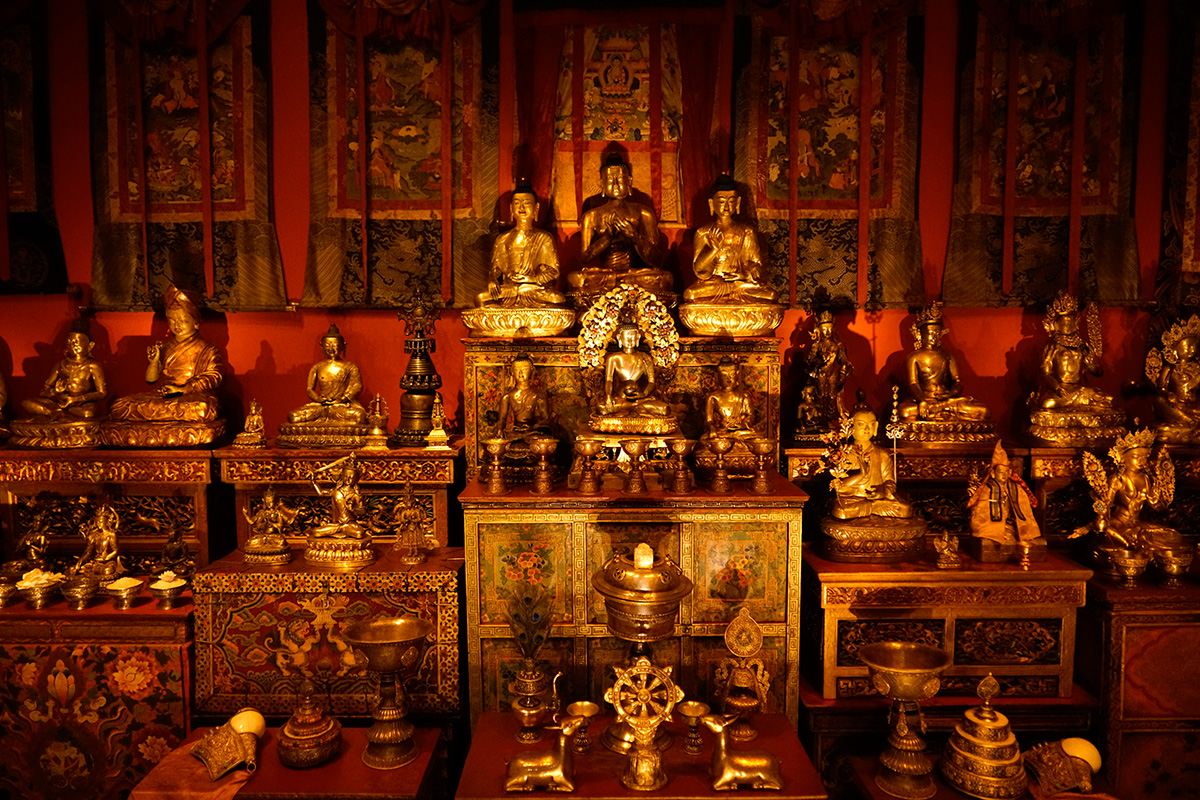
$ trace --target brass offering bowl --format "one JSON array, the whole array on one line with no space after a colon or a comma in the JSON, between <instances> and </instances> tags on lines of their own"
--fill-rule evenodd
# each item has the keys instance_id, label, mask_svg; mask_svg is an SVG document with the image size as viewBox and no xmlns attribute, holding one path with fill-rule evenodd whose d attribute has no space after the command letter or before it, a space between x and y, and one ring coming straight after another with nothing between
<instances>
[{"instance_id":1,"label":"brass offering bowl","mask_svg":"<svg viewBox=\"0 0 1200 800\"><path fill-rule=\"evenodd\" d=\"M1189 549L1169 549L1156 551L1153 557L1153 561L1166 578L1165 582L1167 586L1176 587L1182 585L1182 577L1187 574L1194 557L1194 551Z\"/></svg>"},{"instance_id":2,"label":"brass offering bowl","mask_svg":"<svg viewBox=\"0 0 1200 800\"><path fill-rule=\"evenodd\" d=\"M756 466L750 489L753 494L772 494L774 490L770 478L771 471L768 467L768 460L776 451L776 440L768 438L756 437L747 440L746 444L751 453L755 456Z\"/></svg>"},{"instance_id":3,"label":"brass offering bowl","mask_svg":"<svg viewBox=\"0 0 1200 800\"><path fill-rule=\"evenodd\" d=\"M575 450L581 459L581 470L576 490L579 494L588 495L594 495L602 492L601 474L595 465L595 458L603 451L605 442L602 438L580 437L575 440Z\"/></svg>"},{"instance_id":4,"label":"brass offering bowl","mask_svg":"<svg viewBox=\"0 0 1200 800\"><path fill-rule=\"evenodd\" d=\"M1122 586L1127 588L1135 586L1138 578L1144 573L1151 559L1150 555L1134 549L1111 548L1103 551L1107 558L1112 570L1119 579Z\"/></svg>"},{"instance_id":5,"label":"brass offering bowl","mask_svg":"<svg viewBox=\"0 0 1200 800\"><path fill-rule=\"evenodd\" d=\"M572 740L572 748L575 753L582 754L590 753L591 749L590 739L588 738L587 731L591 718L599 714L600 708L596 703L589 701L576 701L567 706L565 713L569 716L581 717L582 721Z\"/></svg>"},{"instance_id":6,"label":"brass offering bowl","mask_svg":"<svg viewBox=\"0 0 1200 800\"><path fill-rule=\"evenodd\" d=\"M54 596L61 586L61 582L57 581L22 588L19 590L22 596L26 601L30 609L37 610L43 609L53 602Z\"/></svg>"},{"instance_id":7,"label":"brass offering bowl","mask_svg":"<svg viewBox=\"0 0 1200 800\"><path fill-rule=\"evenodd\" d=\"M431 622L415 617L366 619L352 624L342 631L343 639L366 657L366 669L380 675L379 702L372 712L374 723L367 733L368 745L362 756L362 762L372 769L394 769L412 762L420 754L412 740L413 725L405 719L408 709L400 674L420 662L421 655L418 644L434 630Z\"/></svg>"},{"instance_id":8,"label":"brass offering bowl","mask_svg":"<svg viewBox=\"0 0 1200 800\"><path fill-rule=\"evenodd\" d=\"M105 592L113 597L114 601L114 607L119 610L129 610L133 605L136 599L140 594L145 581L140 581L136 584L123 588L117 588L105 587Z\"/></svg>"},{"instance_id":9,"label":"brass offering bowl","mask_svg":"<svg viewBox=\"0 0 1200 800\"><path fill-rule=\"evenodd\" d=\"M62 585L62 592L70 608L74 610L80 610L85 609L99 589L98 582L90 576L80 574L66 580Z\"/></svg>"},{"instance_id":10,"label":"brass offering bowl","mask_svg":"<svg viewBox=\"0 0 1200 800\"><path fill-rule=\"evenodd\" d=\"M150 591L157 601L156 607L162 610L168 610L172 608L186 587L186 581L173 586L157 587L153 584L150 587Z\"/></svg>"},{"instance_id":11,"label":"brass offering bowl","mask_svg":"<svg viewBox=\"0 0 1200 800\"><path fill-rule=\"evenodd\" d=\"M734 439L727 436L714 436L707 440L707 447L716 457L716 463L711 473L708 491L713 494L724 494L732 491L732 486L730 482L729 472L725 463L725 457L730 451L735 443Z\"/></svg>"},{"instance_id":12,"label":"brass offering bowl","mask_svg":"<svg viewBox=\"0 0 1200 800\"><path fill-rule=\"evenodd\" d=\"M702 751L703 741L699 731L699 724L702 717L710 713L710 707L702 702L689 700L679 704L675 708L686 721L688 728L688 732L685 744L685 752L690 755L699 755Z\"/></svg>"},{"instance_id":13,"label":"brass offering bowl","mask_svg":"<svg viewBox=\"0 0 1200 800\"><path fill-rule=\"evenodd\" d=\"M627 478L622 491L626 494L645 494L648 490L643 473L643 459L649 450L650 442L644 439L627 439L620 441L620 445L630 458Z\"/></svg>"},{"instance_id":14,"label":"brass offering bowl","mask_svg":"<svg viewBox=\"0 0 1200 800\"><path fill-rule=\"evenodd\" d=\"M695 441L680 437L667 439L666 444L673 457L673 468L670 482L667 487L667 491L673 494L687 494L693 490L694 479L686 464L686 459L696 445Z\"/></svg>"},{"instance_id":15,"label":"brass offering bowl","mask_svg":"<svg viewBox=\"0 0 1200 800\"><path fill-rule=\"evenodd\" d=\"M15 583L5 580L0 582L0 608L10 603L15 598L18 593Z\"/></svg>"},{"instance_id":16,"label":"brass offering bowl","mask_svg":"<svg viewBox=\"0 0 1200 800\"><path fill-rule=\"evenodd\" d=\"M532 492L536 494L550 494L553 490L553 481L554 471L549 460L557 448L558 440L549 436L530 437L528 444L530 453L537 458L537 465L533 474L533 481Z\"/></svg>"}]
</instances>

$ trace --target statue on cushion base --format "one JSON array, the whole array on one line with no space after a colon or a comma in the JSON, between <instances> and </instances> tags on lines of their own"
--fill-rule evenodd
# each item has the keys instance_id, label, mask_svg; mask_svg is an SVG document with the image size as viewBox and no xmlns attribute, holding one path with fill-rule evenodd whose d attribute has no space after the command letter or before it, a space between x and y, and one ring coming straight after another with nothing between
<instances>
[{"instance_id":1,"label":"statue on cushion base","mask_svg":"<svg viewBox=\"0 0 1200 800\"><path fill-rule=\"evenodd\" d=\"M821 521L825 554L830 560L880 562L900 561L919 556L924 550L925 523L915 515L913 505L896 488L895 465L891 456L872 441L878 430L878 420L870 409L857 409L843 424L840 439L831 450L828 469L832 476L831 487L834 494L829 516Z\"/></svg>"},{"instance_id":2,"label":"statue on cushion base","mask_svg":"<svg viewBox=\"0 0 1200 800\"><path fill-rule=\"evenodd\" d=\"M103 415L107 388L103 367L91 355L95 344L90 340L86 320L75 320L67 337L62 357L44 384L39 397L23 401L21 405L33 417L12 422L13 437L9 443L20 447L61 449L94 447L99 443L100 419Z\"/></svg>"},{"instance_id":3,"label":"statue on cushion base","mask_svg":"<svg viewBox=\"0 0 1200 800\"><path fill-rule=\"evenodd\" d=\"M1042 536L1033 512L1038 501L1023 480L1014 474L1011 462L1001 442L997 440L988 472L981 479L976 478L969 489L967 507L972 538L967 542L967 551L977 560L983 562L1001 562L1009 560L1020 548L1026 551L1026 558L1031 561L1043 561L1047 553L1047 542Z\"/></svg>"},{"instance_id":4,"label":"statue on cushion base","mask_svg":"<svg viewBox=\"0 0 1200 800\"><path fill-rule=\"evenodd\" d=\"M1200 316L1193 315L1185 322L1176 322L1162 337L1162 351L1152 347L1147 355L1145 368L1146 376L1158 391L1154 403L1157 420L1156 435L1160 442L1175 444L1194 444L1200 442L1200 362L1197 358L1197 347L1200 342Z\"/></svg>"},{"instance_id":5,"label":"statue on cushion base","mask_svg":"<svg viewBox=\"0 0 1200 800\"><path fill-rule=\"evenodd\" d=\"M366 507L358 485L362 472L354 453L318 468L311 483L317 495L330 497L331 521L310 528L304 558L310 564L348 570L366 566L374 562L375 556L371 546L371 530L360 520L366 515ZM330 489L324 491L318 483L318 474L341 467Z\"/></svg>"},{"instance_id":6,"label":"statue on cushion base","mask_svg":"<svg viewBox=\"0 0 1200 800\"><path fill-rule=\"evenodd\" d=\"M101 442L108 446L161 447L191 446L210 443L225 432L225 422L220 417L216 390L222 380L220 353L199 335L199 308L189 294L169 284L163 300L171 342L156 342L147 349L148 364L145 375L146 383L156 384L156 389L119 398L113 403L108 420L101 427Z\"/></svg>"},{"instance_id":7,"label":"statue on cushion base","mask_svg":"<svg viewBox=\"0 0 1200 800\"><path fill-rule=\"evenodd\" d=\"M653 295L666 305L674 305L676 297L672 290L674 277L662 269L663 253L660 243L656 212L650 207L629 198L631 187L632 168L622 155L614 152L607 155L600 168L603 202L582 214L582 248L581 261L585 264L599 261L599 265L586 267L568 274L567 282L577 308L581 310L588 308L596 298L623 284L638 286Z\"/></svg>"},{"instance_id":8,"label":"statue on cushion base","mask_svg":"<svg viewBox=\"0 0 1200 800\"><path fill-rule=\"evenodd\" d=\"M746 337L770 335L782 320L785 308L779 301L778 292L762 283L763 264L755 231L751 226L734 218L742 207L737 185L726 173L713 184L708 204L715 221L698 229L695 234L693 271L698 280L684 291L684 301L679 310L681 322L693 335Z\"/></svg>"},{"instance_id":9,"label":"statue on cushion base","mask_svg":"<svg viewBox=\"0 0 1200 800\"><path fill-rule=\"evenodd\" d=\"M290 549L284 532L286 528L294 524L300 511L276 500L274 488L269 486L263 494L260 508L252 516L247 508L242 508L242 513L250 527L251 534L242 549L244 563L280 565L289 563L291 558Z\"/></svg>"},{"instance_id":10,"label":"statue on cushion base","mask_svg":"<svg viewBox=\"0 0 1200 800\"><path fill-rule=\"evenodd\" d=\"M994 436L989 410L973 398L961 394L961 384L956 359L940 345L945 332L941 302L935 302L920 312L911 330L917 347L907 358L904 367L904 380L909 396L899 404L899 417L906 424L907 440L922 443L971 443L987 441Z\"/></svg>"},{"instance_id":11,"label":"statue on cushion base","mask_svg":"<svg viewBox=\"0 0 1200 800\"><path fill-rule=\"evenodd\" d=\"M510 363L506 379L506 391L500 401L494 439L506 441L502 465L505 472L505 480L510 483L526 483L532 480L534 459L529 450L529 441L534 438L550 436L550 416L548 402L545 392L536 382L537 369L528 354L519 354ZM486 480L486 476L481 473L481 480Z\"/></svg>"},{"instance_id":12,"label":"statue on cushion base","mask_svg":"<svg viewBox=\"0 0 1200 800\"><path fill-rule=\"evenodd\" d=\"M1098 311L1093 304L1087 308L1087 337L1080 333L1078 301L1066 292L1059 292L1043 322L1050 339L1042 350L1042 386L1030 399L1030 437L1044 443L1059 446L1093 446L1112 441L1123 432L1124 413L1113 409L1113 398L1085 384L1087 374L1100 375L1101 332Z\"/></svg>"},{"instance_id":13,"label":"statue on cushion base","mask_svg":"<svg viewBox=\"0 0 1200 800\"><path fill-rule=\"evenodd\" d=\"M497 236L493 247L488 289L476 296L476 308L464 311L462 315L463 323L476 335L487 337L519 337L524 338L558 336L575 322L575 313L565 306L567 298L552 287L559 275L559 263L554 237L535 226L540 210L540 204L531 184L522 178L513 190L510 209L515 228Z\"/></svg>"},{"instance_id":14,"label":"statue on cushion base","mask_svg":"<svg viewBox=\"0 0 1200 800\"><path fill-rule=\"evenodd\" d=\"M360 371L356 363L345 360L345 341L335 324L331 324L328 330L321 339L321 346L326 358L311 366L307 379L306 392L310 402L288 413L288 423L281 425L276 442L279 447L348 448L361 447L368 432L367 411L357 399L363 387Z\"/></svg>"}]
</instances>

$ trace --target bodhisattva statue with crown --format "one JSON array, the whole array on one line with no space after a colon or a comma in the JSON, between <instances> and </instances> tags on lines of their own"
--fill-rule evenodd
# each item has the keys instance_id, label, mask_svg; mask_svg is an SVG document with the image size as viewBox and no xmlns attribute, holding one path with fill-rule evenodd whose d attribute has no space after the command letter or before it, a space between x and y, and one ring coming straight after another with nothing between
<instances>
[{"instance_id":1,"label":"bodhisattva statue with crown","mask_svg":"<svg viewBox=\"0 0 1200 800\"><path fill-rule=\"evenodd\" d=\"M1169 576L1185 570L1193 557L1193 547L1176 529L1142 518L1148 509L1164 510L1173 502L1175 484L1174 465L1164 446L1151 466L1151 453L1155 437L1154 430L1144 429L1120 436L1108 454L1116 469L1109 474L1098 457L1090 452L1083 452L1083 466L1097 514L1090 524L1076 529L1070 538L1091 535L1094 541L1097 564L1103 570L1129 578L1136 577L1152 559Z\"/></svg>"},{"instance_id":2,"label":"bodhisattva statue with crown","mask_svg":"<svg viewBox=\"0 0 1200 800\"><path fill-rule=\"evenodd\" d=\"M567 282L578 309L587 309L595 299L623 283L644 289L666 305L674 305L676 297L672 290L674 276L662 269L663 253L659 238L657 215L653 208L630 198L632 168L622 155L612 152L603 161L600 170L603 201L583 213L581 223L582 262L587 266L568 274Z\"/></svg>"},{"instance_id":3,"label":"bodhisattva statue with crown","mask_svg":"<svg viewBox=\"0 0 1200 800\"><path fill-rule=\"evenodd\" d=\"M67 337L62 357L46 380L38 397L21 402L23 410L32 415L29 419L13 420L11 444L22 447L41 448L83 448L96 446L99 442L100 420L104 413L104 401L107 396L107 386L102 365L91 356L94 345L90 338L86 320L75 320Z\"/></svg>"},{"instance_id":4,"label":"bodhisattva statue with crown","mask_svg":"<svg viewBox=\"0 0 1200 800\"><path fill-rule=\"evenodd\" d=\"M108 421L102 423L100 437L104 445L133 447L192 446L210 443L225 432L225 421L220 418L216 391L222 379L220 354L216 348L199 335L199 309L196 301L186 292L169 284L163 298L170 341L154 343L147 348L146 382L155 385L152 390L118 398L112 405Z\"/></svg>"},{"instance_id":5,"label":"bodhisattva statue with crown","mask_svg":"<svg viewBox=\"0 0 1200 800\"><path fill-rule=\"evenodd\" d=\"M804 358L805 377L801 389L801 398L797 408L796 439L803 444L824 436L839 426L839 421L847 416L843 393L847 377L853 373L853 366L848 357L845 346L836 336L833 313L824 309L816 316L813 330L809 333L813 341Z\"/></svg>"},{"instance_id":6,"label":"bodhisattva statue with crown","mask_svg":"<svg viewBox=\"0 0 1200 800\"><path fill-rule=\"evenodd\" d=\"M599 298L582 318L578 346L580 366L584 370L592 407L590 426L597 434L642 434L658 436L678 432L679 424L669 405L659 397L663 373L672 371L679 357L678 334L665 306L651 292L636 286L622 284ZM617 347L610 351L607 346L614 341ZM648 351L641 346L644 336Z\"/></svg>"},{"instance_id":7,"label":"bodhisattva statue with crown","mask_svg":"<svg viewBox=\"0 0 1200 800\"><path fill-rule=\"evenodd\" d=\"M904 365L904 382L908 395L899 405L899 414L907 429L906 437L909 441L932 444L951 443L976 443L990 440L994 436L989 410L973 398L962 394L958 366L954 356L941 346L945 332L941 302L934 302L919 313L912 328L916 348L907 358Z\"/></svg>"},{"instance_id":8,"label":"bodhisattva statue with crown","mask_svg":"<svg viewBox=\"0 0 1200 800\"><path fill-rule=\"evenodd\" d=\"M707 205L715 220L695 231L693 271L697 280L684 291L684 301L679 310L681 322L693 334L699 336L730 336L737 337L770 335L782 320L785 308L779 301L778 292L763 284L763 265L756 233L750 225L735 219L742 206L737 183L724 173L713 185Z\"/></svg>"},{"instance_id":9,"label":"bodhisattva statue with crown","mask_svg":"<svg viewBox=\"0 0 1200 800\"><path fill-rule=\"evenodd\" d=\"M361 373L356 363L345 360L345 342L336 325L332 324L320 340L325 358L311 366L305 389L310 402L288 413L288 423L281 425L276 443L281 447L346 448L361 447L369 430L366 409L357 399L363 388Z\"/></svg>"},{"instance_id":10,"label":"bodhisattva statue with crown","mask_svg":"<svg viewBox=\"0 0 1200 800\"><path fill-rule=\"evenodd\" d=\"M1087 375L1102 375L1100 359L1102 343L1098 311L1093 303L1086 308L1087 338L1080 332L1080 317L1077 299L1061 290L1048 311L1043 324L1050 338L1043 349L1041 364L1042 386L1030 397L1030 437L1044 443L1064 447L1096 446L1113 440L1123 432L1124 414L1114 409L1112 397L1086 385Z\"/></svg>"},{"instance_id":11,"label":"bodhisattva statue with crown","mask_svg":"<svg viewBox=\"0 0 1200 800\"><path fill-rule=\"evenodd\" d=\"M1172 444L1194 444L1200 441L1200 361L1197 357L1197 349L1200 342L1200 316L1194 315L1184 322L1176 322L1162 335L1162 350L1151 348L1147 355L1145 370L1147 377L1157 390L1154 403L1157 420L1156 435L1159 441Z\"/></svg>"},{"instance_id":12,"label":"bodhisattva statue with crown","mask_svg":"<svg viewBox=\"0 0 1200 800\"><path fill-rule=\"evenodd\" d=\"M487 337L542 337L559 335L575 322L575 313L566 306L566 297L554 288L560 269L554 236L535 226L540 212L540 203L531 183L522 178L513 190L510 209L514 227L498 236L494 243L487 290L476 296L476 308L462 312L463 323L476 335Z\"/></svg>"},{"instance_id":13,"label":"bodhisattva statue with crown","mask_svg":"<svg viewBox=\"0 0 1200 800\"><path fill-rule=\"evenodd\" d=\"M857 408L843 421L840 432L830 435L831 445L827 458L827 468L832 476L831 487L833 494L829 515L821 521L825 556L831 560L849 562L893 562L919 557L924 549L925 523L916 515L909 499L897 490L894 456L873 442L878 430L877 416L868 408Z\"/></svg>"},{"instance_id":14,"label":"bodhisattva statue with crown","mask_svg":"<svg viewBox=\"0 0 1200 800\"><path fill-rule=\"evenodd\" d=\"M309 529L307 545L304 555L305 561L311 564L343 569L354 569L372 564L375 556L371 546L372 532L366 521L366 506L358 485L361 477L361 469L356 454L352 453L317 469L312 476L312 486L317 495L330 497L330 520ZM332 485L327 490L321 487L321 473L333 473Z\"/></svg>"}]
</instances>

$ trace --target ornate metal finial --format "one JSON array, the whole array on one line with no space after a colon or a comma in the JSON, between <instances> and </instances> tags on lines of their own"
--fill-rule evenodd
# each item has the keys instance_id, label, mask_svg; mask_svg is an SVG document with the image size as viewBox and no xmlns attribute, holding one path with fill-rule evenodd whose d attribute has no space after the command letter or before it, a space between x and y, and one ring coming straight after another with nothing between
<instances>
[{"instance_id":1,"label":"ornate metal finial","mask_svg":"<svg viewBox=\"0 0 1200 800\"><path fill-rule=\"evenodd\" d=\"M990 720L996 719L997 713L991 705L991 700L1000 693L1000 685L990 671L986 676L979 684L977 688L977 694L983 701L983 705L979 711L981 717Z\"/></svg>"},{"instance_id":2,"label":"ornate metal finial","mask_svg":"<svg viewBox=\"0 0 1200 800\"><path fill-rule=\"evenodd\" d=\"M748 609L744 607L739 610L738 615L727 625L724 637L726 646L730 653L740 658L750 658L757 654L761 649L763 637L761 626L754 620Z\"/></svg>"},{"instance_id":3,"label":"ornate metal finial","mask_svg":"<svg viewBox=\"0 0 1200 800\"><path fill-rule=\"evenodd\" d=\"M405 323L405 335L411 337L427 337L432 335L434 326L441 313L441 307L436 301L422 293L412 295L409 302L397 310L398 319Z\"/></svg>"}]
</instances>

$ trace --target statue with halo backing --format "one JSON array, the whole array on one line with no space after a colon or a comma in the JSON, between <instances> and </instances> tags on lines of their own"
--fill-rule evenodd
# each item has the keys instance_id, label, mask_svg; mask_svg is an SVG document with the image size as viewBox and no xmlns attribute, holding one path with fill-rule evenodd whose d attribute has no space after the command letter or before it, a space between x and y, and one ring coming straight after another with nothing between
<instances>
[{"instance_id":1,"label":"statue with halo backing","mask_svg":"<svg viewBox=\"0 0 1200 800\"><path fill-rule=\"evenodd\" d=\"M989 410L973 398L962 394L958 366L955 357L942 347L942 339L945 333L941 302L934 302L920 312L911 330L917 347L906 359L904 367L904 382L909 396L899 404L899 417L906 423L909 441L931 444L989 441L994 435Z\"/></svg>"},{"instance_id":2,"label":"statue with halo backing","mask_svg":"<svg viewBox=\"0 0 1200 800\"><path fill-rule=\"evenodd\" d=\"M559 335L575 322L575 313L565 306L566 297L552 287L559 275L559 263L554 236L535 226L541 206L531 183L522 178L513 189L510 207L514 228L496 237L493 249L487 290L476 296L476 308L463 311L462 321L474 334L486 337L542 337Z\"/></svg>"},{"instance_id":3,"label":"statue with halo backing","mask_svg":"<svg viewBox=\"0 0 1200 800\"><path fill-rule=\"evenodd\" d=\"M103 367L92 355L94 344L89 337L87 320L78 319L73 321L64 346L63 356L45 382L38 397L25 400L20 405L32 418L13 421L11 445L22 447L62 449L95 447L99 442L100 420L104 413L104 401L108 393Z\"/></svg>"},{"instance_id":4,"label":"statue with halo backing","mask_svg":"<svg viewBox=\"0 0 1200 800\"><path fill-rule=\"evenodd\" d=\"M1123 433L1124 413L1113 409L1113 398L1085 384L1086 375L1102 375L1100 356L1102 344L1099 314L1094 303L1086 309L1086 338L1080 331L1080 317L1077 299L1061 290L1048 310L1044 323L1049 339L1043 349L1041 362L1042 386L1030 398L1030 436L1041 443L1064 447L1095 446L1110 442Z\"/></svg>"},{"instance_id":5,"label":"statue with halo backing","mask_svg":"<svg viewBox=\"0 0 1200 800\"><path fill-rule=\"evenodd\" d=\"M741 199L736 182L727 174L722 174L713 185L708 202L714 221L698 229L695 233L693 271L697 279L684 293L684 300L679 309L681 322L693 335L746 337L770 335L782 320L785 308L779 301L779 294L763 283L763 264L756 233L750 225L735 219L741 208Z\"/></svg>"},{"instance_id":6,"label":"statue with halo backing","mask_svg":"<svg viewBox=\"0 0 1200 800\"><path fill-rule=\"evenodd\" d=\"M186 292L168 283L163 300L171 341L154 343L147 348L146 382L156 386L150 391L120 397L112 404L109 419L101 425L101 443L111 446L138 447L178 447L208 444L225 432L225 421L220 418L216 390L222 380L220 353L199 335L200 314L197 302Z\"/></svg>"},{"instance_id":7,"label":"statue with halo backing","mask_svg":"<svg viewBox=\"0 0 1200 800\"><path fill-rule=\"evenodd\" d=\"M287 423L280 426L277 445L286 448L361 448L367 433L367 411L357 398L364 387L358 365L345 359L345 340L335 324L331 324L328 330L321 338L321 347L325 358L311 366L307 377L306 390L309 402L289 412Z\"/></svg>"},{"instance_id":8,"label":"statue with halo backing","mask_svg":"<svg viewBox=\"0 0 1200 800\"><path fill-rule=\"evenodd\" d=\"M1160 442L1175 444L1195 444L1200 442L1200 359L1196 356L1200 342L1200 316L1192 315L1187 321L1174 323L1162 336L1162 349L1151 348L1146 356L1145 374L1157 391L1153 402L1157 419L1156 436Z\"/></svg>"}]
</instances>

